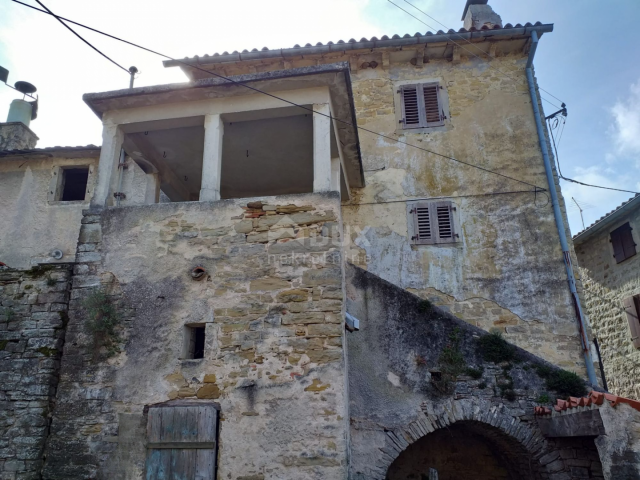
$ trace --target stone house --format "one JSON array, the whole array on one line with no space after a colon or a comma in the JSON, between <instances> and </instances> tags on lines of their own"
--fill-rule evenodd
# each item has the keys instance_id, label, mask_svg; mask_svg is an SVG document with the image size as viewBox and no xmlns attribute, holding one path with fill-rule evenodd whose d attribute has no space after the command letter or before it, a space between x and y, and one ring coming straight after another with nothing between
<instances>
[{"instance_id":1,"label":"stone house","mask_svg":"<svg viewBox=\"0 0 640 480\"><path fill-rule=\"evenodd\" d=\"M191 82L88 94L83 99L103 123L102 147L9 147L0 154L1 222L23 227L17 235L0 237L0 342L0 479L343 479L456 478L460 471L480 479L638 478L637 431L619 427L638 417L639 404L624 398L598 396L593 375L586 329L575 315L579 300L571 267L572 246L564 243L566 219L556 175L551 168L532 62L539 37L554 30L551 24L504 25L485 0L467 1L463 30L211 55L164 63L182 68ZM549 409L554 399L571 395L573 403ZM54 215L67 216L43 226Z\"/></svg>"},{"instance_id":2,"label":"stone house","mask_svg":"<svg viewBox=\"0 0 640 480\"><path fill-rule=\"evenodd\" d=\"M638 274L639 258L636 254L636 244L640 223L639 197L635 196L582 231L575 235L574 240L584 286L586 305L596 342L599 347L608 388L615 394L636 398L640 397L640 386L635 378L640 372L640 325L638 321L638 296L640 292L640 278Z\"/></svg>"}]
</instances>

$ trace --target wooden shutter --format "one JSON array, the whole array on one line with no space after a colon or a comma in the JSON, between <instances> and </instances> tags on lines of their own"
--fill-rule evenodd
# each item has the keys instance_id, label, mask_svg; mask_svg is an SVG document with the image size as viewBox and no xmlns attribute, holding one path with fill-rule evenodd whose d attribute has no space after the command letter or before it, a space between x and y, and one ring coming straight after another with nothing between
<instances>
[{"instance_id":1,"label":"wooden shutter","mask_svg":"<svg viewBox=\"0 0 640 480\"><path fill-rule=\"evenodd\" d=\"M173 406L164 405L149 408L147 426L148 448L146 468L146 480L213 480L215 473L217 438L217 408L213 405L177 405Z\"/></svg>"},{"instance_id":2,"label":"wooden shutter","mask_svg":"<svg viewBox=\"0 0 640 480\"><path fill-rule=\"evenodd\" d=\"M636 253L636 245L633 239L631 226L627 223L610 232L610 239L614 253L614 257L617 264L635 255Z\"/></svg>"},{"instance_id":3,"label":"wooden shutter","mask_svg":"<svg viewBox=\"0 0 640 480\"><path fill-rule=\"evenodd\" d=\"M423 97L425 112L425 118L426 126L430 127L433 126L438 126L443 124L444 117L440 99L440 87L438 83L422 84L421 86L423 93Z\"/></svg>"},{"instance_id":4,"label":"wooden shutter","mask_svg":"<svg viewBox=\"0 0 640 480\"><path fill-rule=\"evenodd\" d=\"M403 85L400 90L402 99L402 118L403 128L420 128L426 126L424 120L424 103L420 100L421 92L420 85Z\"/></svg>"},{"instance_id":5,"label":"wooden shutter","mask_svg":"<svg viewBox=\"0 0 640 480\"><path fill-rule=\"evenodd\" d=\"M437 221L436 236L436 243L451 243L456 241L454 227L452 202L446 201L441 202L436 202L432 203L432 210Z\"/></svg>"},{"instance_id":6,"label":"wooden shutter","mask_svg":"<svg viewBox=\"0 0 640 480\"><path fill-rule=\"evenodd\" d=\"M640 348L640 317L637 313L640 311L639 304L639 300L638 296L624 298L623 303L628 323L630 328L631 338L635 348Z\"/></svg>"},{"instance_id":7,"label":"wooden shutter","mask_svg":"<svg viewBox=\"0 0 640 480\"><path fill-rule=\"evenodd\" d=\"M402 122L405 129L430 127L443 125L444 117L441 100L440 87L438 83L429 83L425 84L405 85L400 88L402 107Z\"/></svg>"},{"instance_id":8,"label":"wooden shutter","mask_svg":"<svg viewBox=\"0 0 640 480\"><path fill-rule=\"evenodd\" d=\"M414 222L414 235L413 239L415 244L430 244L435 243L436 237L434 229L431 203L426 202L417 202L412 210Z\"/></svg>"}]
</instances>

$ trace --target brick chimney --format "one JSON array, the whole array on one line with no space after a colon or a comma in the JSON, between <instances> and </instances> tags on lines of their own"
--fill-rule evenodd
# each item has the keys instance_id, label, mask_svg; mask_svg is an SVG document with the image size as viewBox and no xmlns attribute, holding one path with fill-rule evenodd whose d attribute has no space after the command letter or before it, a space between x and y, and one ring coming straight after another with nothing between
<instances>
[{"instance_id":1,"label":"brick chimney","mask_svg":"<svg viewBox=\"0 0 640 480\"><path fill-rule=\"evenodd\" d=\"M488 0L467 0L465 8L461 19L464 21L464 28L468 30L473 27L479 31L484 25L491 29L496 25L503 26L501 17L493 11L493 9L488 4Z\"/></svg>"},{"instance_id":2,"label":"brick chimney","mask_svg":"<svg viewBox=\"0 0 640 480\"><path fill-rule=\"evenodd\" d=\"M0 151L31 149L35 148L38 138L34 132L29 127L30 121L36 116L35 112L38 105L33 102L28 102L24 100L16 99L11 104L8 117L6 123L0 123Z\"/></svg>"}]
</instances>

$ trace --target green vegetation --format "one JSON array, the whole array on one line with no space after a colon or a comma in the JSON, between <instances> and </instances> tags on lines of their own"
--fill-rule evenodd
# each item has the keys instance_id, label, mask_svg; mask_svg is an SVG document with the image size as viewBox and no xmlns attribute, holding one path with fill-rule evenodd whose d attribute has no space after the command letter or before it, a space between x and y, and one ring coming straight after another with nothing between
<instances>
[{"instance_id":1,"label":"green vegetation","mask_svg":"<svg viewBox=\"0 0 640 480\"><path fill-rule=\"evenodd\" d=\"M536 365L535 368L539 376L545 380L546 386L549 390L555 391L559 396L564 397L572 396L579 397L586 394L586 388L584 380L576 374L562 369L554 369L545 365Z\"/></svg>"},{"instance_id":2,"label":"green vegetation","mask_svg":"<svg viewBox=\"0 0 640 480\"><path fill-rule=\"evenodd\" d=\"M4 314L5 312L6 320L7 322L11 322L14 317L15 317L15 314L13 310L9 308L6 308Z\"/></svg>"},{"instance_id":3,"label":"green vegetation","mask_svg":"<svg viewBox=\"0 0 640 480\"><path fill-rule=\"evenodd\" d=\"M48 276L46 282L47 286L51 287L56 285L57 281L53 278L50 276Z\"/></svg>"},{"instance_id":4,"label":"green vegetation","mask_svg":"<svg viewBox=\"0 0 640 480\"><path fill-rule=\"evenodd\" d=\"M6 346L9 342L9 340L0 340L0 350L4 350Z\"/></svg>"},{"instance_id":5,"label":"green vegetation","mask_svg":"<svg viewBox=\"0 0 640 480\"><path fill-rule=\"evenodd\" d=\"M57 349L46 347L42 347L37 349L38 352L41 353L47 357L50 357L58 353Z\"/></svg>"},{"instance_id":6,"label":"green vegetation","mask_svg":"<svg viewBox=\"0 0 640 480\"><path fill-rule=\"evenodd\" d=\"M38 265L33 267L29 270L25 272L26 276L33 278L40 277L44 274L50 271L58 269L58 267L54 264L44 264L42 265Z\"/></svg>"},{"instance_id":7,"label":"green vegetation","mask_svg":"<svg viewBox=\"0 0 640 480\"><path fill-rule=\"evenodd\" d=\"M480 379L482 377L484 370L482 367L478 369L471 367L467 367L464 372L467 375L476 380Z\"/></svg>"},{"instance_id":8,"label":"green vegetation","mask_svg":"<svg viewBox=\"0 0 640 480\"><path fill-rule=\"evenodd\" d=\"M430 301L425 299L422 299L418 304L418 311L421 313L430 313L433 307Z\"/></svg>"},{"instance_id":9,"label":"green vegetation","mask_svg":"<svg viewBox=\"0 0 640 480\"><path fill-rule=\"evenodd\" d=\"M460 349L460 336L461 332L459 328L455 327L449 336L449 343L443 349L438 360L441 371L441 375L439 379L434 381L434 383L438 389L445 393L451 393L453 386L457 379L466 369L466 363Z\"/></svg>"},{"instance_id":10,"label":"green vegetation","mask_svg":"<svg viewBox=\"0 0 640 480\"><path fill-rule=\"evenodd\" d=\"M515 401L517 397L513 389L506 389L501 392L503 397L507 400L510 401Z\"/></svg>"},{"instance_id":11,"label":"green vegetation","mask_svg":"<svg viewBox=\"0 0 640 480\"><path fill-rule=\"evenodd\" d=\"M478 338L478 345L480 354L485 361L497 363L517 361L516 348L507 342L502 336L501 332L494 332Z\"/></svg>"},{"instance_id":12,"label":"green vegetation","mask_svg":"<svg viewBox=\"0 0 640 480\"><path fill-rule=\"evenodd\" d=\"M551 401L550 396L546 393L544 393L539 395L535 402L541 404L547 404L551 403Z\"/></svg>"},{"instance_id":13,"label":"green vegetation","mask_svg":"<svg viewBox=\"0 0 640 480\"><path fill-rule=\"evenodd\" d=\"M483 381L484 382L482 382L478 384L478 388L483 390L483 389L487 388L487 383Z\"/></svg>"},{"instance_id":14,"label":"green vegetation","mask_svg":"<svg viewBox=\"0 0 640 480\"><path fill-rule=\"evenodd\" d=\"M101 347L105 347L109 357L119 352L118 344L120 340L117 329L120 322L117 314L117 310L108 297L102 290L93 290L83 302L83 306L87 311L89 318L87 322L87 326L93 336L94 342L94 356L97 356Z\"/></svg>"}]
</instances>

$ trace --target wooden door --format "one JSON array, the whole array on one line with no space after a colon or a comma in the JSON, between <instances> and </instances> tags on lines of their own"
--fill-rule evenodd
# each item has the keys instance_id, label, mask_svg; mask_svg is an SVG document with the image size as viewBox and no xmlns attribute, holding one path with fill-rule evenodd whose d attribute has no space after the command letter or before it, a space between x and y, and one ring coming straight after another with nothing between
<instances>
[{"instance_id":1,"label":"wooden door","mask_svg":"<svg viewBox=\"0 0 640 480\"><path fill-rule=\"evenodd\" d=\"M149 408L147 425L148 447L146 470L146 480L214 480L217 444L217 408L213 405L162 405Z\"/></svg>"}]
</instances>

